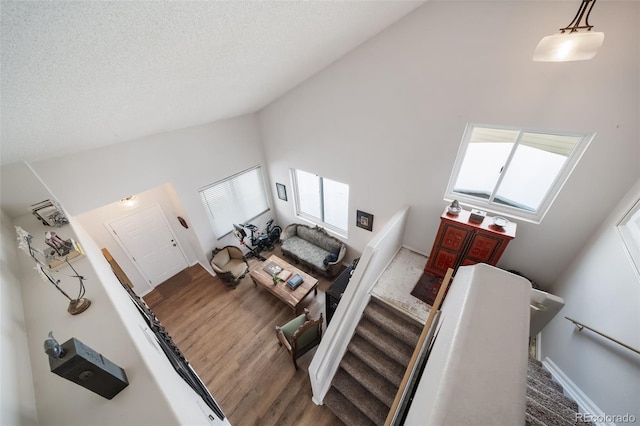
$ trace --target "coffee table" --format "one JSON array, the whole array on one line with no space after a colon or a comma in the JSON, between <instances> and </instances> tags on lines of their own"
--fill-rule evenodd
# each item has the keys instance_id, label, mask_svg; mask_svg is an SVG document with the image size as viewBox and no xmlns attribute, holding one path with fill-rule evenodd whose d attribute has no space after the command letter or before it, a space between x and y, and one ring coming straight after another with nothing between
<instances>
[{"instance_id":1,"label":"coffee table","mask_svg":"<svg viewBox=\"0 0 640 426\"><path fill-rule=\"evenodd\" d=\"M297 309L301 302L313 291L317 296L317 291L318 279L315 278L285 261L275 255L271 255L265 262L260 262L256 268L250 271L250 275L256 288L258 284L269 291L279 299L292 308L296 315ZM303 283L299 285L296 289L291 289L284 281L280 281L274 284L272 275L264 271L263 267L271 262L274 262L286 270L291 271L293 275L297 273L303 278Z\"/></svg>"}]
</instances>

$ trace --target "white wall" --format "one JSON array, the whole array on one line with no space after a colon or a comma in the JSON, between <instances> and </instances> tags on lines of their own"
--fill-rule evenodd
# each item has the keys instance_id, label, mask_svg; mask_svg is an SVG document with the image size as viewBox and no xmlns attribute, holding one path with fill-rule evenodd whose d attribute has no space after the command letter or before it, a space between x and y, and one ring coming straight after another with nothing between
<instances>
[{"instance_id":1,"label":"white wall","mask_svg":"<svg viewBox=\"0 0 640 426\"><path fill-rule=\"evenodd\" d=\"M0 374L0 425L38 425L38 420L36 410L33 380L27 343L27 332L25 324L19 273L17 265L16 250L16 234L11 220L4 211L0 211L0 223L2 227L0 245L0 322L1 326L0 343L0 365L2 365L2 374Z\"/></svg>"},{"instance_id":2,"label":"white wall","mask_svg":"<svg viewBox=\"0 0 640 426\"><path fill-rule=\"evenodd\" d=\"M202 264L208 264L207 254L218 244L197 190L207 185L263 162L262 150L256 117L252 114L201 126L173 131L117 145L43 161L32 164L35 171L72 216L78 215L112 203L127 196L136 194L170 183L175 190L174 203L180 203L184 215L198 241L200 250L194 254Z\"/></svg>"},{"instance_id":3,"label":"white wall","mask_svg":"<svg viewBox=\"0 0 640 426\"><path fill-rule=\"evenodd\" d=\"M576 4L569 2L428 2L261 111L259 115L271 180L289 185L289 168L297 168L350 184L349 246L361 252L372 234L354 226L356 208L374 214L374 229L380 229L401 204L412 206L405 236L405 244L428 255L445 205L443 197L466 123L471 122L597 132L596 137L540 226L520 222L516 237L504 254L500 266L517 269L547 289L624 192L639 177L638 157L639 34L640 4L631 2L599 2L590 19L597 29L606 33L605 44L594 60L570 63L533 63L530 56L541 37L552 33L575 14ZM283 223L294 222L293 201L276 203L278 216Z\"/></svg>"},{"instance_id":4,"label":"white wall","mask_svg":"<svg viewBox=\"0 0 640 426\"><path fill-rule=\"evenodd\" d=\"M578 332L573 324L563 317L568 316L615 338L635 348L640 348L640 282L625 252L622 240L615 225L640 196L640 179L611 211L611 215L607 218L553 287L552 292L565 299L565 308L547 326L542 332L542 356L550 358L604 413L612 415L629 413L640 419L640 408L638 397L640 393L640 356L587 330Z\"/></svg>"},{"instance_id":5,"label":"white wall","mask_svg":"<svg viewBox=\"0 0 640 426\"><path fill-rule=\"evenodd\" d=\"M53 425L111 425L134 424L140 425L211 424L198 403L199 398L176 373L156 343L145 335L146 324L111 270L99 249L76 220L70 217L72 223L54 231L63 238L73 238L80 242L87 256L73 263L76 270L85 277L86 295L92 302L88 310L74 317L66 312L68 301L50 283L42 281L33 267L33 261L23 252L18 253L17 264L21 280L15 284L22 287L28 349L30 355L38 417L42 424ZM43 352L43 342L50 330L61 343L74 336L125 370L130 384L110 401L81 387L50 372L47 355ZM34 235L34 246L45 249L44 234L48 230L31 215L16 218L15 223ZM77 294L78 280L69 276L72 272L68 267L53 275L61 281L61 287L70 295Z\"/></svg>"}]
</instances>

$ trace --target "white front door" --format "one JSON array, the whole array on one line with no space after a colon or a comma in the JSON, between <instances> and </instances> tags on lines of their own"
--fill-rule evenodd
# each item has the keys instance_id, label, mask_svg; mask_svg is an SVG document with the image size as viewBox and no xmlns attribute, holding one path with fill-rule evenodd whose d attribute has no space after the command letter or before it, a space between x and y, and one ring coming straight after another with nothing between
<instances>
[{"instance_id":1,"label":"white front door","mask_svg":"<svg viewBox=\"0 0 640 426\"><path fill-rule=\"evenodd\" d=\"M186 257L180 247L160 207L156 205L133 213L125 217L110 222L107 226L114 235L116 239L144 277L153 288L162 282L188 267Z\"/></svg>"}]
</instances>

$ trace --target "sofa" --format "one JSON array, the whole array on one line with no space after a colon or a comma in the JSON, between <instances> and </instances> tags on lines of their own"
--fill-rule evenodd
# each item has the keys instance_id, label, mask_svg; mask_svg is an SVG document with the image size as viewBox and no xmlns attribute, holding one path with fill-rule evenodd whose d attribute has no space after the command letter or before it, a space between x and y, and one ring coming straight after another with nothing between
<instances>
[{"instance_id":1,"label":"sofa","mask_svg":"<svg viewBox=\"0 0 640 426\"><path fill-rule=\"evenodd\" d=\"M346 252L346 245L341 241L336 238L331 236L321 227L311 227L306 225L293 223L287 226L284 230L281 236L282 243L281 247L283 255L307 266L316 272L328 278L332 278L338 275L342 268L342 262Z\"/></svg>"}]
</instances>

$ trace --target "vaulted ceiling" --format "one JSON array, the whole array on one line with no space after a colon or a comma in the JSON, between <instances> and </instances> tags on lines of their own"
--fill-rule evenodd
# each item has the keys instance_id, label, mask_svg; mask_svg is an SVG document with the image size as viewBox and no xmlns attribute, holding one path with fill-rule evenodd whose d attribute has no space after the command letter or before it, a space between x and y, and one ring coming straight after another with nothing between
<instances>
[{"instance_id":1,"label":"vaulted ceiling","mask_svg":"<svg viewBox=\"0 0 640 426\"><path fill-rule=\"evenodd\" d=\"M197 2L43 1L1 1L1 164L44 159L257 111L423 3L419 1L287 1L201 1Z\"/></svg>"}]
</instances>

